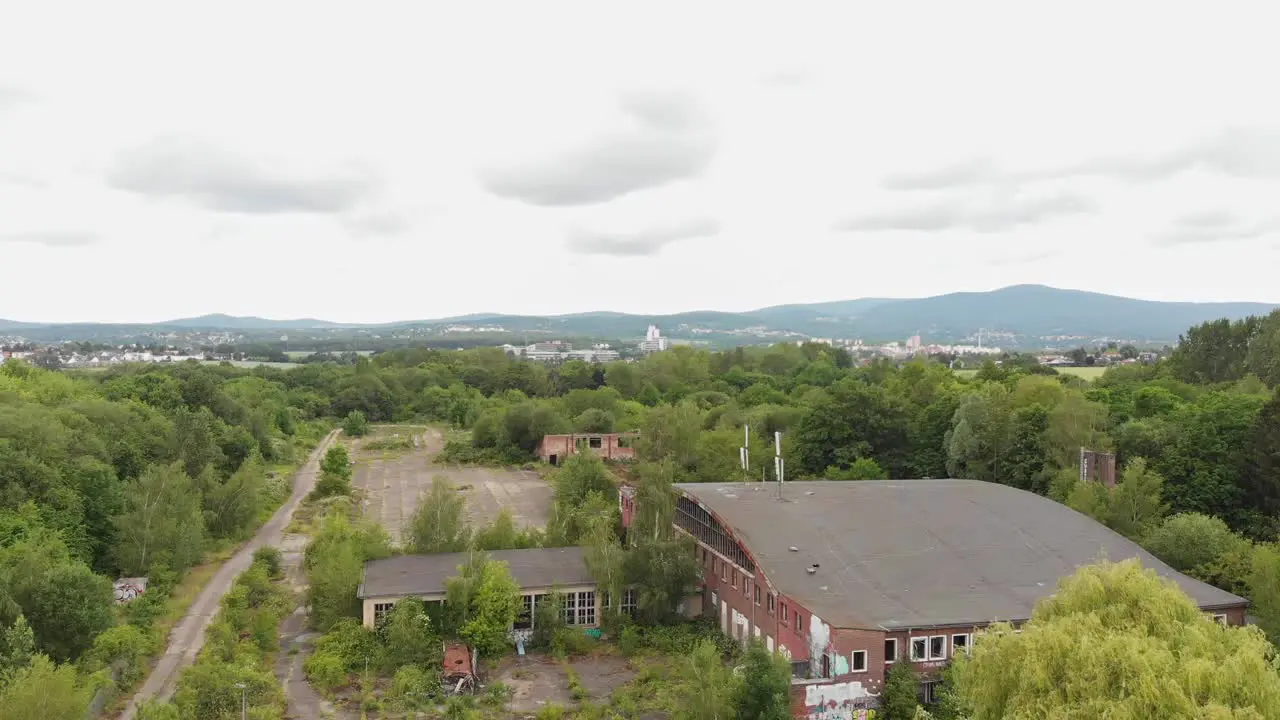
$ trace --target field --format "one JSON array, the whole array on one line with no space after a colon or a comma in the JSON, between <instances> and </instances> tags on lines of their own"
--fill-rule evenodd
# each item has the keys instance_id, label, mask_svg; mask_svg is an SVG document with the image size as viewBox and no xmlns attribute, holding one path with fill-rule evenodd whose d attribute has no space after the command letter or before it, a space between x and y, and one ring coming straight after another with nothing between
<instances>
[{"instance_id":1,"label":"field","mask_svg":"<svg viewBox=\"0 0 1280 720\"><path fill-rule=\"evenodd\" d=\"M1101 377L1107 368L1104 366L1085 366L1083 367L1058 367L1053 369L1062 374L1073 375L1091 381ZM977 369L959 369L954 371L958 376L966 378L972 377L977 373Z\"/></svg>"},{"instance_id":2,"label":"field","mask_svg":"<svg viewBox=\"0 0 1280 720\"><path fill-rule=\"evenodd\" d=\"M370 436L352 442L352 458L356 463L353 484L363 495L364 512L370 517L379 519L395 541L401 544L421 494L428 490L434 477L445 477L466 496L468 516L474 527L488 523L504 508L510 511L517 525L523 527L544 527L549 517L552 501L552 489L536 472L482 467L464 467L433 462L433 456L443 445L443 436L438 430L424 427L398 426L378 426Z\"/></svg>"}]
</instances>

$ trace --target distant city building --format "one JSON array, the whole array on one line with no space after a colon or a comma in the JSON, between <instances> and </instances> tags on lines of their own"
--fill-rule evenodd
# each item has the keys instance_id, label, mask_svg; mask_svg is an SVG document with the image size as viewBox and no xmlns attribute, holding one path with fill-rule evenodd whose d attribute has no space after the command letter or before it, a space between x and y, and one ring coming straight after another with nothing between
<instances>
[{"instance_id":1,"label":"distant city building","mask_svg":"<svg viewBox=\"0 0 1280 720\"><path fill-rule=\"evenodd\" d=\"M549 341L551 342L536 343L525 346L503 345L503 349L506 354L525 359L547 363L559 363L571 359L575 359L590 363L601 363L612 362L620 359L620 355L607 344L596 344L591 349L575 350L567 341Z\"/></svg>"},{"instance_id":2,"label":"distant city building","mask_svg":"<svg viewBox=\"0 0 1280 720\"><path fill-rule=\"evenodd\" d=\"M662 337L657 325L650 325L647 331L645 340L641 341L638 346L638 350L642 353L646 354L663 351L668 348L668 340Z\"/></svg>"}]
</instances>

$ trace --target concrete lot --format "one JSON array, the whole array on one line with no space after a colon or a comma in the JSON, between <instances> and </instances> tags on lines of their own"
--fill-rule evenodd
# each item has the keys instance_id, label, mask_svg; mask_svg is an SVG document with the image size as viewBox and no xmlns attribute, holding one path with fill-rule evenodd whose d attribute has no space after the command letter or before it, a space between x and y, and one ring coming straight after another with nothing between
<instances>
[{"instance_id":1,"label":"concrete lot","mask_svg":"<svg viewBox=\"0 0 1280 720\"><path fill-rule=\"evenodd\" d=\"M485 524L497 516L502 508L508 508L519 526L544 527L549 517L553 495L551 487L536 472L437 464L431 458L444 444L438 431L422 428L394 428L379 428L375 436L354 443L352 456L357 463L353 479L354 486L364 492L365 512L371 517L379 518L397 544L401 542L421 494L427 491L434 477L442 476L450 480L467 497L467 510L473 526ZM413 449L393 451L366 450L363 446L375 439L386 437L394 433L414 438Z\"/></svg>"},{"instance_id":2,"label":"concrete lot","mask_svg":"<svg viewBox=\"0 0 1280 720\"><path fill-rule=\"evenodd\" d=\"M513 691L508 708L510 712L524 715L533 714L548 703L572 707L575 702L569 690L568 679L559 662L545 656L536 654L523 657L507 657L494 675L494 679L508 686ZM615 656L601 655L572 659L569 664L579 676L580 681L592 702L605 702L615 689L631 681L637 675L625 659Z\"/></svg>"}]
</instances>

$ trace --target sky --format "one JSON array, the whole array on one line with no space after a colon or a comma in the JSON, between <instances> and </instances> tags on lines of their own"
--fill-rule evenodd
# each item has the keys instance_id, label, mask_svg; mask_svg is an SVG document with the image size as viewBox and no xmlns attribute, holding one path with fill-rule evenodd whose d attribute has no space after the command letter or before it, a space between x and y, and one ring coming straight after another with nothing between
<instances>
[{"instance_id":1,"label":"sky","mask_svg":"<svg viewBox=\"0 0 1280 720\"><path fill-rule=\"evenodd\" d=\"M917 297L1035 283L1158 300L1280 300L1280 96L1275 91L1280 11L1261 3L926 3L776 3L772 12L743 10L753 3L419 2L0 2L0 318L31 321L149 322L212 313L375 323L477 312L549 314L602 310L655 314L701 309L729 310L862 297Z\"/></svg>"}]
</instances>

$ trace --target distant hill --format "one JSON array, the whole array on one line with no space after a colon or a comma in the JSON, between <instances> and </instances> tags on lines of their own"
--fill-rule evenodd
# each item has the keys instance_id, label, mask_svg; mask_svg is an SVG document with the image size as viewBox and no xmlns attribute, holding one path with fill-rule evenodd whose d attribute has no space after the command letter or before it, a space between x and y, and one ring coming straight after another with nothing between
<instances>
[{"instance_id":1,"label":"distant hill","mask_svg":"<svg viewBox=\"0 0 1280 720\"><path fill-rule=\"evenodd\" d=\"M1018 285L987 292L952 293L928 298L890 302L873 307L857 322L862 333L869 336L895 336L917 331L926 336L968 334L980 329L1012 332L1026 336L1067 335L1173 341L1190 327L1209 320L1267 314L1278 305L1259 303L1203 303L1147 301L1082 291L1060 289L1039 285Z\"/></svg>"},{"instance_id":2,"label":"distant hill","mask_svg":"<svg viewBox=\"0 0 1280 720\"><path fill-rule=\"evenodd\" d=\"M0 332L18 333L41 341L127 337L158 333L223 330L269 342L274 331L301 331L314 337L375 336L391 331L437 335L452 325L499 326L512 333L546 336L628 339L642 336L649 324L657 324L668 337L707 340L722 344L764 342L803 337L859 337L872 341L904 338L919 333L927 341L947 342L969 337L980 330L1015 335L1014 345L1037 346L1046 335L1172 343L1190 327L1209 320L1267 314L1278 305L1259 303L1204 303L1148 301L1037 285L1019 285L986 292L963 292L916 299L866 298L842 301L773 306L745 312L695 311L666 315L635 315L601 310L556 316L540 316L479 313L440 319L374 324L345 324L316 319L277 320L216 314L146 325L71 324L53 325L0 320Z\"/></svg>"},{"instance_id":3,"label":"distant hill","mask_svg":"<svg viewBox=\"0 0 1280 720\"><path fill-rule=\"evenodd\" d=\"M343 326L338 323L309 318L288 320L277 320L254 317L240 317L221 314L210 314L197 317L167 321L157 324L165 327L199 329L237 329L246 330L332 328Z\"/></svg>"}]
</instances>

